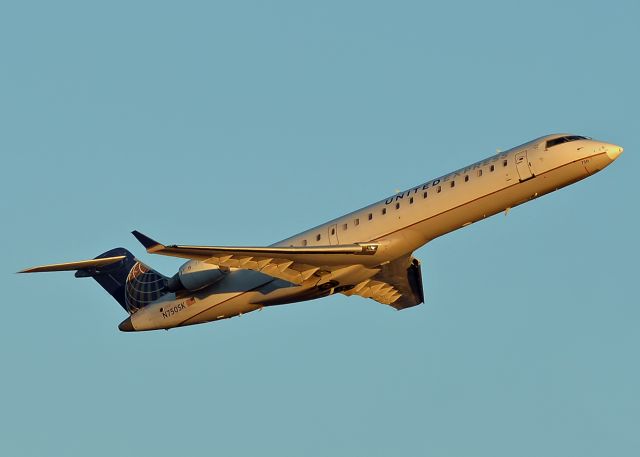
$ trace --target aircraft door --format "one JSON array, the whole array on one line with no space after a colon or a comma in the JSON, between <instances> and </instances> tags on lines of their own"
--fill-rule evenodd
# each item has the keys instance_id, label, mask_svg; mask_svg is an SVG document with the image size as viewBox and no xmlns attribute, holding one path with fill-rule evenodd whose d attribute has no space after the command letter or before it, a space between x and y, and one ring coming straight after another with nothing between
<instances>
[{"instance_id":1,"label":"aircraft door","mask_svg":"<svg viewBox=\"0 0 640 457\"><path fill-rule=\"evenodd\" d=\"M337 232L337 224L333 224L328 227L328 237L330 245L337 245L339 244Z\"/></svg>"},{"instance_id":2,"label":"aircraft door","mask_svg":"<svg viewBox=\"0 0 640 457\"><path fill-rule=\"evenodd\" d=\"M527 155L527 151L525 150L519 152L515 154L515 161L518 174L521 182L531 178L534 176L530 167Z\"/></svg>"}]
</instances>

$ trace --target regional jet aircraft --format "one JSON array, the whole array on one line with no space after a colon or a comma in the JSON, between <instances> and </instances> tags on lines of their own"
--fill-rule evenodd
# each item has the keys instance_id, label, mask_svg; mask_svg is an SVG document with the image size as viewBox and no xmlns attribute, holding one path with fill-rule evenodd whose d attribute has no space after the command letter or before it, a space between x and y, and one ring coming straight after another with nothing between
<instances>
[{"instance_id":1,"label":"regional jet aircraft","mask_svg":"<svg viewBox=\"0 0 640 457\"><path fill-rule=\"evenodd\" d=\"M270 306L314 299L338 293L348 296L359 295L400 310L424 303L420 261L412 256L414 251L433 239L588 177L612 163L624 150L619 146L572 134L556 134L539 138L448 174L428 181L365 207L266 247L235 247L180 245L164 245L138 232L132 232L149 253L189 259L172 278L166 277L139 261L125 248L112 249L91 260L48 265L25 269L22 273L75 270L75 277L92 277L115 298L129 315L118 327L125 332L175 328L229 318Z\"/></svg>"}]
</instances>

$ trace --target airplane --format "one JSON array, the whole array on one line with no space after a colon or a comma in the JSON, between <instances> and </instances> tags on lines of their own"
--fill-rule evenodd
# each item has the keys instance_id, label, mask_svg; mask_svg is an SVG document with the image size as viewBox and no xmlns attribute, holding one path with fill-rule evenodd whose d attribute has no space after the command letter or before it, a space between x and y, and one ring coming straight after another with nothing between
<instances>
[{"instance_id":1,"label":"airplane","mask_svg":"<svg viewBox=\"0 0 640 457\"><path fill-rule=\"evenodd\" d=\"M129 315L119 326L120 331L128 332L175 328L226 319L271 306L311 300L339 293L348 296L356 295L371 299L399 310L423 304L424 296L420 261L412 255L415 250L438 237L579 181L607 167L624 151L622 147L575 134L554 134L541 137L398 193L269 246L228 247L224 246L164 245L137 231L131 232L149 253L188 259L172 277L166 277L135 258L132 253L123 248L112 249L90 260L46 265L25 269L18 273L76 270L75 277L92 277L115 299Z\"/></svg>"}]
</instances>

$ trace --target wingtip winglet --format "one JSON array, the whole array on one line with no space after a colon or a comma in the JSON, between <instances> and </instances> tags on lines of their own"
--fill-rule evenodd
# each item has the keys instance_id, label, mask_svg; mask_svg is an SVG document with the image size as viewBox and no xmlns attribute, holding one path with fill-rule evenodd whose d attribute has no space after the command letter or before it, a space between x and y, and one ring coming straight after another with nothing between
<instances>
[{"instance_id":1,"label":"wingtip winglet","mask_svg":"<svg viewBox=\"0 0 640 457\"><path fill-rule=\"evenodd\" d=\"M163 248L164 246L156 241L136 230L131 232L136 239L145 247L145 249L149 252Z\"/></svg>"}]
</instances>

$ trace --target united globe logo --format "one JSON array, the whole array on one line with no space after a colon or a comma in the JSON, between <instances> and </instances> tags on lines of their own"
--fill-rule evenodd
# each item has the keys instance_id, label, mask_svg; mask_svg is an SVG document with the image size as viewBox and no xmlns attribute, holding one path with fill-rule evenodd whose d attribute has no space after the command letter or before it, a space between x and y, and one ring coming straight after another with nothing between
<instances>
[{"instance_id":1,"label":"united globe logo","mask_svg":"<svg viewBox=\"0 0 640 457\"><path fill-rule=\"evenodd\" d=\"M125 288L125 299L128 310L132 314L144 307L160 298L166 292L167 284L167 278L140 262L137 261L127 276Z\"/></svg>"}]
</instances>

